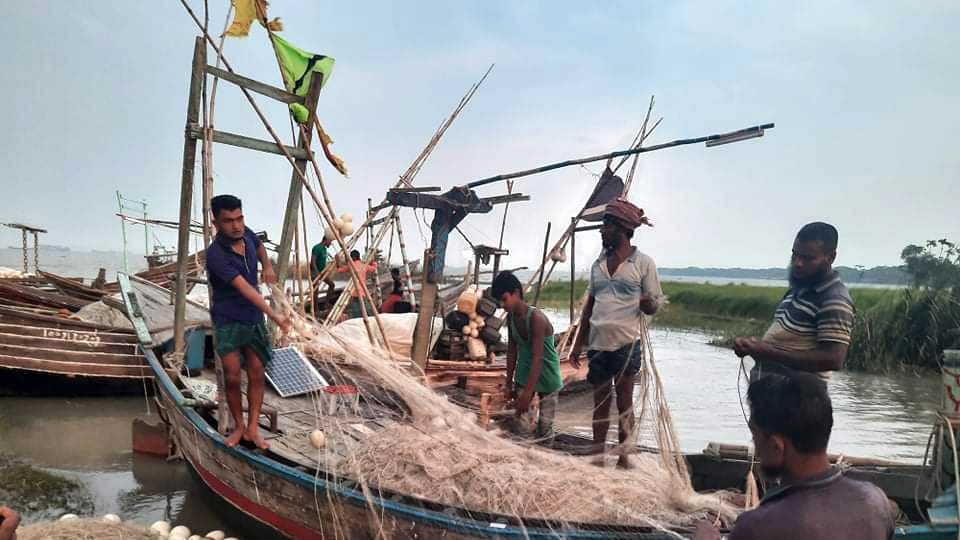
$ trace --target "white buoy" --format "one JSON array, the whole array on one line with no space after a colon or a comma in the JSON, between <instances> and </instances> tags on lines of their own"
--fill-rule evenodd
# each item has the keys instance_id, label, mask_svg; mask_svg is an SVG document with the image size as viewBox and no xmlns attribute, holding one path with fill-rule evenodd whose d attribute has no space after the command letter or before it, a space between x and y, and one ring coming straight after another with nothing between
<instances>
[{"instance_id":1,"label":"white buoy","mask_svg":"<svg viewBox=\"0 0 960 540\"><path fill-rule=\"evenodd\" d=\"M188 540L204 540L204 538L199 535L195 535L197 534L190 536Z\"/></svg>"},{"instance_id":2,"label":"white buoy","mask_svg":"<svg viewBox=\"0 0 960 540\"><path fill-rule=\"evenodd\" d=\"M205 538L211 540L225 540L225 533L219 530L215 530L207 533Z\"/></svg>"},{"instance_id":3,"label":"white buoy","mask_svg":"<svg viewBox=\"0 0 960 540\"><path fill-rule=\"evenodd\" d=\"M320 449L325 447L325 435L323 431L319 430L314 430L309 437L311 443L316 449ZM222 535L220 539L222 540Z\"/></svg>"},{"instance_id":4,"label":"white buoy","mask_svg":"<svg viewBox=\"0 0 960 540\"><path fill-rule=\"evenodd\" d=\"M122 521L120 517L118 515L114 514L107 514L102 517L102 521L112 523L119 523Z\"/></svg>"},{"instance_id":5,"label":"white buoy","mask_svg":"<svg viewBox=\"0 0 960 540\"><path fill-rule=\"evenodd\" d=\"M348 223L352 222L353 219L351 214L349 213L345 213L341 215L340 219L344 222Z\"/></svg>"},{"instance_id":6,"label":"white buoy","mask_svg":"<svg viewBox=\"0 0 960 540\"><path fill-rule=\"evenodd\" d=\"M63 515L60 519L60 521L65 521L78 519L78 516L75 514L70 513Z\"/></svg>"},{"instance_id":7,"label":"white buoy","mask_svg":"<svg viewBox=\"0 0 960 540\"><path fill-rule=\"evenodd\" d=\"M149 528L149 530L160 534L166 536L170 534L171 528L170 522L165 521L161 520L153 523Z\"/></svg>"},{"instance_id":8,"label":"white buoy","mask_svg":"<svg viewBox=\"0 0 960 540\"><path fill-rule=\"evenodd\" d=\"M224 540L239 540L235 537L227 537L229 538L225 538Z\"/></svg>"},{"instance_id":9,"label":"white buoy","mask_svg":"<svg viewBox=\"0 0 960 540\"><path fill-rule=\"evenodd\" d=\"M175 540L179 538L181 540L188 540L191 535L190 529L185 526L180 525L173 528L170 532L168 538L170 540Z\"/></svg>"}]
</instances>

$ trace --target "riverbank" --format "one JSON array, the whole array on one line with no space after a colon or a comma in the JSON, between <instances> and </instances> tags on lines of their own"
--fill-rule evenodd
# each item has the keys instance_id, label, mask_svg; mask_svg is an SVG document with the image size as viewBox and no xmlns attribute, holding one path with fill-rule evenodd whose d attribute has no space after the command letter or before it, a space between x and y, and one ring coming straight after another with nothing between
<instances>
[{"instance_id":1,"label":"riverbank","mask_svg":"<svg viewBox=\"0 0 960 540\"><path fill-rule=\"evenodd\" d=\"M53 519L66 513L83 514L93 513L94 505L93 498L87 489L79 482L35 467L12 455L0 453L0 500L5 505L17 509L28 519Z\"/></svg>"},{"instance_id":2,"label":"riverbank","mask_svg":"<svg viewBox=\"0 0 960 540\"><path fill-rule=\"evenodd\" d=\"M857 311L851 345L846 365L849 370L875 372L905 371L937 367L940 353L953 339L947 334L951 329L960 327L960 292L912 289L852 288L851 292ZM668 301L653 319L653 327L691 329L709 333L715 346L729 347L736 336L760 336L766 331L778 303L786 291L786 287L769 287L739 284L722 285L664 281L662 286ZM541 294L540 305L561 310L569 310L570 281L548 282ZM574 282L575 298L581 298L587 286L586 279Z\"/></svg>"}]
</instances>

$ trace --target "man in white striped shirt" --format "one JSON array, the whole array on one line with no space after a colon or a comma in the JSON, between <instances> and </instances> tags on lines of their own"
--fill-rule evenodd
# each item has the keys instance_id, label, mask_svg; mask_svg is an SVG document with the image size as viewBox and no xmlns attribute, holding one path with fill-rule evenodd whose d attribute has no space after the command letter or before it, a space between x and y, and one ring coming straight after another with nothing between
<instances>
[{"instance_id":1,"label":"man in white striped shirt","mask_svg":"<svg viewBox=\"0 0 960 540\"><path fill-rule=\"evenodd\" d=\"M806 224L800 231L794 243L789 273L790 287L776 309L773 322L762 338L740 337L735 340L734 351L739 357L750 356L756 361L751 380L767 372L782 372L785 368L800 371L823 373L841 369L845 360L850 342L854 319L854 305L849 291L832 268L836 255L838 232L832 225L820 222Z\"/></svg>"}]
</instances>

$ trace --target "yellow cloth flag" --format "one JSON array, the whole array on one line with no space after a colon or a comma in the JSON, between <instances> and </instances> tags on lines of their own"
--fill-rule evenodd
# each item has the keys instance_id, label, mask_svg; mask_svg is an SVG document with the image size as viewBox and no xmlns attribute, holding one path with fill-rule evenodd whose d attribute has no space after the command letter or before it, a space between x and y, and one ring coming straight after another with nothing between
<instances>
[{"instance_id":1,"label":"yellow cloth flag","mask_svg":"<svg viewBox=\"0 0 960 540\"><path fill-rule=\"evenodd\" d=\"M254 20L258 20L271 31L283 31L283 25L279 18L275 18L268 22L266 17L268 2L265 0L231 0L235 13L233 21L224 34L231 37L245 37L249 34L250 28Z\"/></svg>"}]
</instances>

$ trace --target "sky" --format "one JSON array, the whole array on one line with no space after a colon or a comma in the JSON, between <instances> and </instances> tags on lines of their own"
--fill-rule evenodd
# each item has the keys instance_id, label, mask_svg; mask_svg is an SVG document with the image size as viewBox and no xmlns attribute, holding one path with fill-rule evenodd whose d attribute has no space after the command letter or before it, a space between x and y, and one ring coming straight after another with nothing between
<instances>
[{"instance_id":1,"label":"sky","mask_svg":"<svg viewBox=\"0 0 960 540\"><path fill-rule=\"evenodd\" d=\"M948 1L792 2L428 2L347 2L272 0L269 14L284 19L284 37L300 47L336 58L336 67L320 98L318 114L351 172L348 179L321 163L336 212L362 216L369 197L378 203L426 144L434 131L491 63L493 71L420 172L416 185L449 188L478 178L626 148L642 122L651 94L656 97L653 118L664 118L648 143L720 133L769 122L777 125L762 138L711 148L700 144L643 154L630 196L656 223L638 232L634 243L662 266L768 267L786 265L795 231L807 221L833 222L840 231L838 264L871 266L898 263L901 248L933 238L960 239L956 186L960 169L960 76L954 53L960 49L960 3ZM115 194L146 200L151 217L177 219L190 62L197 29L179 1L21 1L8 10L2 44L0 99L5 127L0 133L0 222L24 222L50 230L41 242L81 249L119 249L122 241ZM514 189L532 198L509 208L504 246L511 252L504 266L535 265L541 254L547 222L552 222L554 240L586 200L603 162L519 179ZM291 172L285 158L218 145L214 149L215 192L241 196L248 225L278 240ZM238 73L280 86L279 71L263 29L255 26L247 39L228 39L224 53ZM263 139L270 137L238 89L224 82L216 99L216 128ZM460 228L473 243L497 244L503 211L501 205L488 215L469 215ZM404 211L403 227L411 257L419 258L429 234L430 215ZM292 140L285 106L260 97L258 103L287 142ZM601 250L598 233L577 235L577 268L586 268ZM228 1L209 0L211 28L222 29ZM447 264L462 265L465 241L452 235ZM308 208L308 238L318 240L322 229L312 208ZM19 245L19 233L0 228L0 246ZM143 229L130 231L130 250L143 252ZM503 194L504 184L479 188L480 196ZM157 239L172 247L176 235L158 230ZM203 2L188 0L202 17Z\"/></svg>"}]
</instances>

